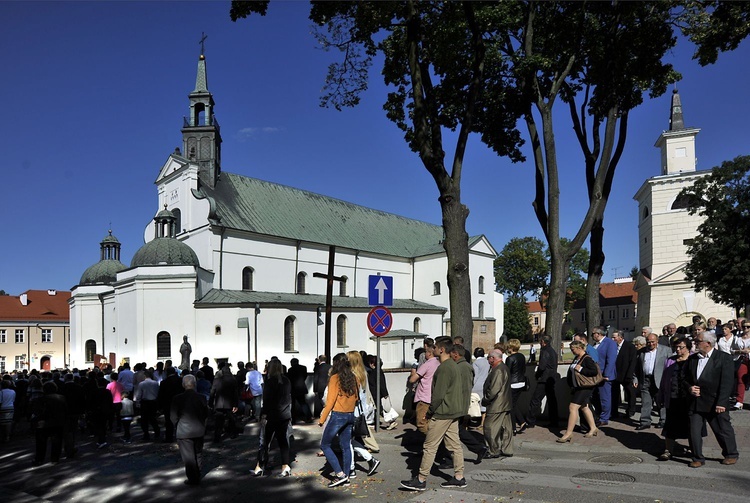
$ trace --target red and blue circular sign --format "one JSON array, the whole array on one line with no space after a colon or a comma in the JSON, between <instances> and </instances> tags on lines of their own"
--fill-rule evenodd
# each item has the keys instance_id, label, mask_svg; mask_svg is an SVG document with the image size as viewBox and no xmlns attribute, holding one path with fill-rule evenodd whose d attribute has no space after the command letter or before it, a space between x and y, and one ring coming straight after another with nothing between
<instances>
[{"instance_id":1,"label":"red and blue circular sign","mask_svg":"<svg viewBox=\"0 0 750 503\"><path fill-rule=\"evenodd\" d=\"M387 334L393 326L393 316L389 309L383 306L375 306L369 313L367 317L367 325L370 332L377 337L381 337Z\"/></svg>"}]
</instances>

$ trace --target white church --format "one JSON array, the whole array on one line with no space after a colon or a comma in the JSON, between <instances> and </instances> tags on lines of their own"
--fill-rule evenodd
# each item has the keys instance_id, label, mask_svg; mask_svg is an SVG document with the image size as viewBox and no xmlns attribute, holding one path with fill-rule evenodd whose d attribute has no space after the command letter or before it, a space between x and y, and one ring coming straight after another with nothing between
<instances>
[{"instance_id":1,"label":"white church","mask_svg":"<svg viewBox=\"0 0 750 503\"><path fill-rule=\"evenodd\" d=\"M189 95L189 114L182 129L183 147L169 156L157 175L156 215L144 231L145 245L134 254L129 267L121 262L119 241L110 232L101 243L100 261L88 268L72 291L70 302L71 367L87 367L105 362L114 364L145 362L151 365L171 358L177 366L184 335L192 346L191 360L208 357L213 364L222 361L257 361L261 365L275 355L285 363L295 357L310 368L316 356L325 352L325 311L328 280L317 275L329 275L329 257L333 248L333 292L330 317L331 353L359 349L375 355L376 343L367 328L369 275L393 276L393 328L381 340L381 355L386 369L409 365L423 337L446 334L450 317L442 227L361 206L306 191L221 170L221 134L214 113L214 98L208 90L205 56L200 55L195 88ZM494 291L493 261L497 253L484 235L469 238L475 345L492 345L496 340L496 326L502 327L503 298Z\"/></svg>"},{"instance_id":2,"label":"white church","mask_svg":"<svg viewBox=\"0 0 750 503\"><path fill-rule=\"evenodd\" d=\"M695 292L692 283L687 281L684 270L688 260L687 249L691 240L698 239L697 229L704 219L699 214L690 215L686 207L686 201L679 197L681 190L691 185L699 178L710 174L711 169L697 170L696 139L700 129L685 126L679 93L675 90L672 96L669 129L661 133L654 146L661 150L661 174L645 181L634 197L638 204L639 254L640 271L635 286L638 297L636 321L636 330L649 325L659 334L664 325L674 323L678 326L691 326L693 315L699 315L705 320L712 316L725 321L734 318L733 310L710 299L706 291Z\"/></svg>"}]
</instances>

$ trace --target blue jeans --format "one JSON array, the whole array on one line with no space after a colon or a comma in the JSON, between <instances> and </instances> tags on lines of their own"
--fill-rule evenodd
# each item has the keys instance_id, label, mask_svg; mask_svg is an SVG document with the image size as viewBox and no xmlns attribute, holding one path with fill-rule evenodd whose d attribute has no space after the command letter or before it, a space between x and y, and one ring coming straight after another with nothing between
<instances>
[{"instance_id":1,"label":"blue jeans","mask_svg":"<svg viewBox=\"0 0 750 503\"><path fill-rule=\"evenodd\" d=\"M328 462L336 474L343 472L348 478L352 461L351 442L352 427L354 423L354 413L348 413L331 411L330 415L321 440L321 450L323 451ZM343 456L343 469L331 447L331 443L336 435L339 435L339 442Z\"/></svg>"}]
</instances>

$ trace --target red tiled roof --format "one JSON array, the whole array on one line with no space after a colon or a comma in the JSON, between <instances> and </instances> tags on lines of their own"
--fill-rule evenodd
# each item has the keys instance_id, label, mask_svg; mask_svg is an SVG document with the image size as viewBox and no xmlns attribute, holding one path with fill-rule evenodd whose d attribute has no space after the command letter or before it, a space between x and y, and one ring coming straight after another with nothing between
<instances>
[{"instance_id":1,"label":"red tiled roof","mask_svg":"<svg viewBox=\"0 0 750 503\"><path fill-rule=\"evenodd\" d=\"M25 293L28 301L26 306L21 303L21 296L0 296L0 320L9 321L31 321L35 322L46 321L60 321L69 322L70 316L68 301L72 293L68 291L56 291L55 295L50 295L47 290L29 290Z\"/></svg>"},{"instance_id":2,"label":"red tiled roof","mask_svg":"<svg viewBox=\"0 0 750 503\"><path fill-rule=\"evenodd\" d=\"M542 304L538 301L534 301L530 302L527 302L527 308L529 313L539 312L543 312L547 310L541 305Z\"/></svg>"},{"instance_id":3,"label":"red tiled roof","mask_svg":"<svg viewBox=\"0 0 750 503\"><path fill-rule=\"evenodd\" d=\"M637 293L634 289L635 281L631 281L623 283L600 283L600 307L621 305L630 304L637 304ZM573 309L580 309L585 308L585 299L575 301Z\"/></svg>"}]
</instances>

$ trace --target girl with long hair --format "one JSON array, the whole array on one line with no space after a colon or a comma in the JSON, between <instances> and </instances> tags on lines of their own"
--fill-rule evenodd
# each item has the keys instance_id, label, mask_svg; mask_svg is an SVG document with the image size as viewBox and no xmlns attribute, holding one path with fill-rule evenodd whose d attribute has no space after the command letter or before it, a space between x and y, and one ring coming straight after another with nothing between
<instances>
[{"instance_id":1,"label":"girl with long hair","mask_svg":"<svg viewBox=\"0 0 750 503\"><path fill-rule=\"evenodd\" d=\"M349 477L352 460L352 451L350 447L352 428L354 421L354 411L358 395L358 388L357 379L352 370L350 362L345 353L339 353L334 357L328 386L326 403L319 420L319 426L323 427L327 419L329 419L321 439L321 449L336 475L335 479L329 483L327 487L334 487L350 484ZM333 440L338 434L343 456L343 468L331 446Z\"/></svg>"},{"instance_id":2,"label":"girl with long hair","mask_svg":"<svg viewBox=\"0 0 750 503\"><path fill-rule=\"evenodd\" d=\"M361 409L356 408L354 413L355 417L363 413L368 420L371 415L374 418L373 404L368 392L368 386L367 375L361 355L358 351L349 351L347 354L353 373L356 378L358 386L358 393ZM374 474L380 463L365 447L365 443L363 437L353 436L351 441L352 455L350 477L351 479L354 473L354 452L360 455L368 464L368 476ZM374 431L368 426L370 438L374 439Z\"/></svg>"},{"instance_id":3,"label":"girl with long hair","mask_svg":"<svg viewBox=\"0 0 750 503\"><path fill-rule=\"evenodd\" d=\"M279 477L287 477L291 475L290 460L290 448L287 435L287 430L291 420L291 384L289 380L283 373L282 363L276 359L272 359L268 364L268 372L263 389L263 396L261 412L261 437L256 468L251 472L256 476L262 476L267 467L269 446L274 435L275 435L281 452L282 470Z\"/></svg>"}]
</instances>

